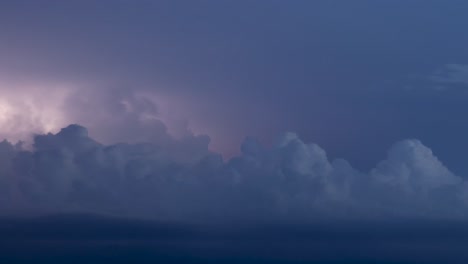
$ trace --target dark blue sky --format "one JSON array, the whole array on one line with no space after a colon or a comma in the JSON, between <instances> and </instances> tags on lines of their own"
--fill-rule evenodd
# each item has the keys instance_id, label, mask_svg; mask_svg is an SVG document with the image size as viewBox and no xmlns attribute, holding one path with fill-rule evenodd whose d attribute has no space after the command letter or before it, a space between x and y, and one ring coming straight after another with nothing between
<instances>
[{"instance_id":1,"label":"dark blue sky","mask_svg":"<svg viewBox=\"0 0 468 264\"><path fill-rule=\"evenodd\" d=\"M0 49L3 90L13 89L11 83L31 83L47 93L53 84L60 83L64 89L74 86L99 92L109 88L123 90L127 94L146 91L160 98L171 97L167 107L178 119L187 121L194 132L208 134L212 139L212 148L231 156L238 153L238 145L246 135L256 136L269 145L283 131L294 131L306 140L316 142L328 150L331 156L349 159L360 168L368 169L385 156L386 149L395 141L407 138L418 138L431 147L453 170L467 172L462 156L468 144L465 139L468 129L464 117L467 111L465 85L442 84L446 89L437 89L441 84L430 80L432 74L450 64L468 64L468 35L466 31L468 4L464 1L269 1L145 1L1 1L0 6ZM66 115L62 123L91 123L92 117L77 118L73 115ZM99 127L90 126L91 133L105 140Z\"/></svg>"}]
</instances>

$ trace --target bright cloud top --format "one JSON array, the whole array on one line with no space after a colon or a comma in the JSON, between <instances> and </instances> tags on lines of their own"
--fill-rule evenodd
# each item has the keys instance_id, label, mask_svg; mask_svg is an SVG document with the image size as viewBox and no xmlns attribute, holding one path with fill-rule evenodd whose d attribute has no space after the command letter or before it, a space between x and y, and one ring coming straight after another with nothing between
<instances>
[{"instance_id":1,"label":"bright cloud top","mask_svg":"<svg viewBox=\"0 0 468 264\"><path fill-rule=\"evenodd\" d=\"M0 84L0 91L2 95L0 99L0 137L7 138L12 141L29 140L33 133L59 132L60 128L66 125L65 116L63 110L63 102L72 89L66 85L39 85L8 82ZM44 92L44 88L47 88L47 93Z\"/></svg>"}]
</instances>

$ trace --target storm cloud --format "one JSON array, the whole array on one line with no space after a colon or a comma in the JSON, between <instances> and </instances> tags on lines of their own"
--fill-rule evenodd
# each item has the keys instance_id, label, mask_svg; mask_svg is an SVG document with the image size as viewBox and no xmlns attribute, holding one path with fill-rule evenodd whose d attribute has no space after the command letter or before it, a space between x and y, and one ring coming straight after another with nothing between
<instances>
[{"instance_id":1,"label":"storm cloud","mask_svg":"<svg viewBox=\"0 0 468 264\"><path fill-rule=\"evenodd\" d=\"M467 3L392 1L384 4L369 0L336 4L329 1L201 1L70 1L18 1L0 2L0 138L8 138L1 145L0 201L3 214L30 214L53 212L90 212L167 219L281 219L425 217L430 218L464 218L466 214L466 121L466 49L468 41L465 31ZM285 131L296 131L279 137L275 136ZM256 136L242 141L247 134Z\"/></svg>"},{"instance_id":2,"label":"storm cloud","mask_svg":"<svg viewBox=\"0 0 468 264\"><path fill-rule=\"evenodd\" d=\"M270 148L266 148L253 138L247 138L240 147L242 154L224 162L221 155L208 149L210 137L190 135L177 139L167 134L164 143L147 141L140 143L101 144L90 137L86 128L78 125L71 125L54 134L35 135L32 150L25 150L21 145L3 141L0 145L0 186L2 190L0 196L2 214L93 213L167 220L203 222L223 221L310 221L341 218L348 219L465 219L468 215L468 186L463 178L455 175L440 162L430 149L417 140L406 140L396 143L389 149L387 158L366 173L356 170L345 159L329 160L324 149L314 143L304 143L295 133L286 133Z\"/></svg>"}]
</instances>

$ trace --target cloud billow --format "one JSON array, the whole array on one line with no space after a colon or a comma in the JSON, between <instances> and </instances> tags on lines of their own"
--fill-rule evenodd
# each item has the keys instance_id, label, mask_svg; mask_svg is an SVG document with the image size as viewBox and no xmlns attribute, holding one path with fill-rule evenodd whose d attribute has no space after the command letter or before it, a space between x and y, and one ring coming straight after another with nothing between
<instances>
[{"instance_id":1,"label":"cloud billow","mask_svg":"<svg viewBox=\"0 0 468 264\"><path fill-rule=\"evenodd\" d=\"M388 152L388 157L367 173L356 170L347 161L340 159L330 161L322 148L315 144L306 144L293 133L287 133L271 148L265 148L253 138L247 138L241 146L242 155L224 162L221 155L208 150L209 138L205 136L187 136L181 139L171 139L164 144L150 143L103 145L89 137L87 129L78 125L70 125L56 134L35 135L33 150L26 150L7 141L0 142L0 208L4 214L84 212L181 221L310 221L325 219L401 219L416 218L439 219L458 219L468 217L468 195L467 185L462 178L453 174L433 155L432 151L417 140L407 140L396 143Z\"/></svg>"}]
</instances>

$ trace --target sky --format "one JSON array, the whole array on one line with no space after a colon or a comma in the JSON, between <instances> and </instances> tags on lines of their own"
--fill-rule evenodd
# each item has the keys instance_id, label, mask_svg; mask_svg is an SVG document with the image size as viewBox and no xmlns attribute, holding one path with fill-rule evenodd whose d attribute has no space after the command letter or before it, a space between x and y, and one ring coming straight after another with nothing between
<instances>
[{"instance_id":1,"label":"sky","mask_svg":"<svg viewBox=\"0 0 468 264\"><path fill-rule=\"evenodd\" d=\"M463 156L466 145L463 139L468 128L464 123L467 56L465 50L468 38L464 33L465 15L468 5L462 1L443 2L437 1L300 1L149 1L73 1L3 1L0 5L0 57L2 104L0 115L3 136L14 139L26 138L30 132L56 132L70 123L78 123L90 129L91 135L106 143L146 139L132 134L133 127L120 117L125 109L122 101L143 99L155 109L137 109L138 114L157 115L175 136L183 136L189 131L210 136L212 150L222 153L228 159L240 153L239 146L246 136L253 136L270 146L284 131L293 131L309 142L315 142L326 149L332 158L345 158L361 169L368 170L385 157L386 151L395 141L416 137L432 148L444 162L457 172L468 172ZM448 79L436 79L433 75L448 75ZM113 129L118 124L126 128Z\"/></svg>"},{"instance_id":2,"label":"sky","mask_svg":"<svg viewBox=\"0 0 468 264\"><path fill-rule=\"evenodd\" d=\"M148 254L147 250L174 242L168 252L200 253L205 256L257 256L273 251L273 260L281 255L328 260L385 261L447 259L466 262L465 246L468 214L467 115L468 111L468 35L466 31L468 7L467 1L397 0L385 1L287 0L99 0L1 0L0 5L0 232L0 244L10 246L12 258L34 256L23 252L44 253L48 263L51 250L66 240L63 256L71 256L85 244L91 253L125 244L131 257ZM154 237L141 235L164 223L174 227L162 239L158 230ZM126 218L122 231L98 231L102 227L120 223ZM279 241L284 234L292 240ZM74 230L97 231L82 234Z\"/></svg>"},{"instance_id":3,"label":"sky","mask_svg":"<svg viewBox=\"0 0 468 264\"><path fill-rule=\"evenodd\" d=\"M4 160L5 212L20 213L27 211L86 211L152 217L164 211L168 219L177 219L194 213L189 197L203 197L206 213L214 218L227 213L223 208L229 203L233 217L253 218L296 213L298 219L318 209L323 216L346 214L371 217L393 214L392 203L402 203L398 215L464 216L467 169L465 159L467 126L465 120L468 77L467 38L464 27L468 5L460 0L447 3L436 1L227 1L18 1L0 2L0 135L8 140L1 145ZM248 208L240 205L249 200L257 201ZM431 199L437 200L437 206L430 208ZM368 200L379 200L379 205L372 205Z\"/></svg>"}]
</instances>

